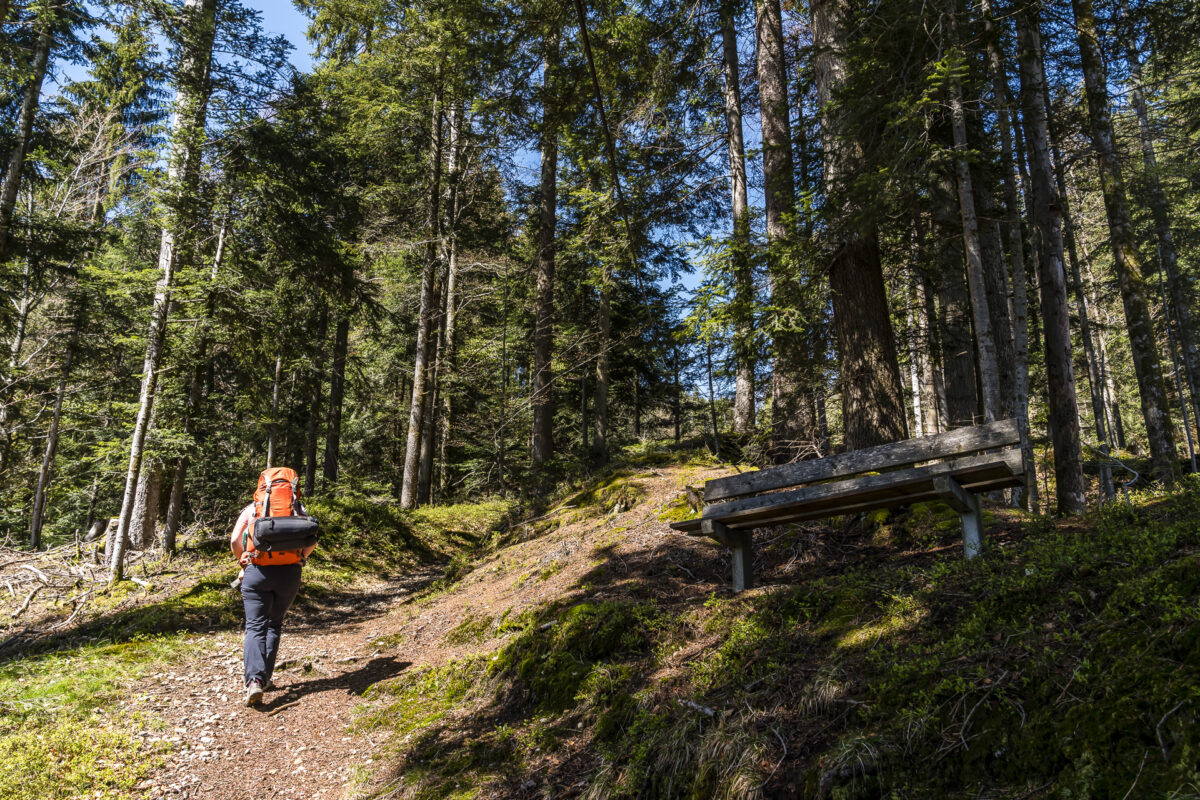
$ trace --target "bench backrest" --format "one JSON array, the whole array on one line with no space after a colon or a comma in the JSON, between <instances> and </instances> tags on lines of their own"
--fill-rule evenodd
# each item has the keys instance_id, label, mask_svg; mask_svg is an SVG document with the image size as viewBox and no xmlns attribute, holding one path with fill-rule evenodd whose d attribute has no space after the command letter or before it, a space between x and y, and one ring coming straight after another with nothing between
<instances>
[{"instance_id":1,"label":"bench backrest","mask_svg":"<svg viewBox=\"0 0 1200 800\"><path fill-rule=\"evenodd\" d=\"M1016 419L1007 419L975 427L961 428L938 434L835 455L816 460L804 461L707 481L705 486L704 499L706 503L754 494L770 490L908 465L921 462L971 454L981 451L1020 444L1020 436Z\"/></svg>"}]
</instances>

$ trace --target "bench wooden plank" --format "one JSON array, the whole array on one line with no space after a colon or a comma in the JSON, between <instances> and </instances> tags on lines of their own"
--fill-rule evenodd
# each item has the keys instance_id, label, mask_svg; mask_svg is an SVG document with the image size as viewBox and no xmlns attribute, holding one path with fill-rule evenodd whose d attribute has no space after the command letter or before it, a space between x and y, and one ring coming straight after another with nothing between
<instances>
[{"instance_id":1,"label":"bench wooden plank","mask_svg":"<svg viewBox=\"0 0 1200 800\"><path fill-rule=\"evenodd\" d=\"M840 498L837 503L809 510L782 509L777 515L763 516L743 521L728 521L726 528L735 529L759 527L851 514L897 506L945 499L930 479L928 484L911 486L903 495L887 496L876 495L864 498L861 494L853 493L848 497ZM991 469L986 471L976 470L962 474L963 481L957 481L967 493L997 490L1023 484L1023 473L1013 474L1011 461L994 462ZM702 529L703 517L669 523L672 529L692 535L706 535Z\"/></svg>"},{"instance_id":2,"label":"bench wooden plank","mask_svg":"<svg viewBox=\"0 0 1200 800\"><path fill-rule=\"evenodd\" d=\"M957 429L943 433L840 454L707 481L705 487L705 501L709 503L775 489L891 468L933 459L965 455L989 449L1012 446L1021 442L1016 419L1007 419L980 426Z\"/></svg>"},{"instance_id":3,"label":"bench wooden plank","mask_svg":"<svg viewBox=\"0 0 1200 800\"><path fill-rule=\"evenodd\" d=\"M900 498L910 493L913 487L922 484L930 485L933 478L940 475L955 475L963 484L972 482L972 475L981 475L983 480L1008 472L1018 475L1022 465L1021 451L1014 449L1002 453L980 454L909 469L814 485L792 490L757 496L706 506L701 517L721 520L725 524L776 515L785 510L800 512L819 509L822 505L835 506L847 498L861 495L865 501L878 496Z\"/></svg>"}]
</instances>

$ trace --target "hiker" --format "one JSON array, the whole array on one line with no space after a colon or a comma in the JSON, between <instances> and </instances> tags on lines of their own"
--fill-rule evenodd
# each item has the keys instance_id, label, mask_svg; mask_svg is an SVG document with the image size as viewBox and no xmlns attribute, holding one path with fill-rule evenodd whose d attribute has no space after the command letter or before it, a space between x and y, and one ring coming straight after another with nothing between
<instances>
[{"instance_id":1,"label":"hiker","mask_svg":"<svg viewBox=\"0 0 1200 800\"><path fill-rule=\"evenodd\" d=\"M289 468L269 468L261 474L253 502L241 511L230 538L231 548L243 570L240 585L246 619L244 639L244 655L245 705L259 705L265 691L274 688L271 680L278 650L283 618L298 593L303 565L315 547L317 536L317 521L306 515L300 500L297 473Z\"/></svg>"}]
</instances>

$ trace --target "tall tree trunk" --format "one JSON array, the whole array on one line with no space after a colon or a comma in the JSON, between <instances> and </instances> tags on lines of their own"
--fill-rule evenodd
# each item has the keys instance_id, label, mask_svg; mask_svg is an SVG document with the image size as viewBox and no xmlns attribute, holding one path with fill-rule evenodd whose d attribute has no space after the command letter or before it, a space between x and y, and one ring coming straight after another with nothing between
<instances>
[{"instance_id":1,"label":"tall tree trunk","mask_svg":"<svg viewBox=\"0 0 1200 800\"><path fill-rule=\"evenodd\" d=\"M792 274L796 267L787 256L795 228L795 180L789 117L789 104L780 0L754 0L760 108L766 227L768 247L767 260L773 303L777 308L799 308L798 276ZM773 330L772 417L771 455L777 464L790 461L817 438L815 416L805 383L805 346L802 335L789 329L781 319Z\"/></svg>"},{"instance_id":2,"label":"tall tree trunk","mask_svg":"<svg viewBox=\"0 0 1200 800\"><path fill-rule=\"evenodd\" d=\"M544 43L541 137L541 177L537 225L537 274L535 308L534 365L532 380L532 402L533 420L532 459L535 464L542 464L553 456L553 422L554 416L552 363L555 262L555 237L557 198L558 124L557 74L559 58L558 31L548 34Z\"/></svg>"},{"instance_id":3,"label":"tall tree trunk","mask_svg":"<svg viewBox=\"0 0 1200 800\"><path fill-rule=\"evenodd\" d=\"M1069 278L1078 306L1077 316L1088 372L1090 396L1098 446L1105 450L1111 443L1106 418L1101 377L1092 324L1093 315L1083 283L1077 250L1076 229L1071 209L1070 195L1058 142L1053 125L1049 125L1051 149L1058 189L1061 199L1064 237L1067 248L1067 262L1069 269ZM1102 464L1100 468L1100 491L1102 499L1110 499L1114 491L1109 464ZM1047 120L1052 120L1051 109L1047 106Z\"/></svg>"},{"instance_id":4,"label":"tall tree trunk","mask_svg":"<svg viewBox=\"0 0 1200 800\"><path fill-rule=\"evenodd\" d=\"M735 20L737 4L734 0L718 0L722 43L724 84L724 105L731 187L732 233L731 243L732 271L734 284L736 380L733 425L734 433L749 433L755 428L755 404L753 328L754 288L750 257L750 229L738 53Z\"/></svg>"},{"instance_id":5,"label":"tall tree trunk","mask_svg":"<svg viewBox=\"0 0 1200 800\"><path fill-rule=\"evenodd\" d=\"M145 439L156 394L158 373L166 339L166 326L175 271L192 258L193 236L200 171L201 147L204 141L210 88L209 73L215 30L215 0L186 0L181 21L182 57L177 81L176 112L168 169L168 184L173 196L168 201L169 220L161 235L159 261L161 275L153 301L137 416L130 444L130 457L115 543L109 567L111 582L123 579L124 556L138 479L141 472Z\"/></svg>"},{"instance_id":6,"label":"tall tree trunk","mask_svg":"<svg viewBox=\"0 0 1200 800\"><path fill-rule=\"evenodd\" d=\"M84 313L81 307L77 312L65 353L59 382L55 398L54 408L36 486L30 526L30 548L34 550L40 549L46 498L52 474L58 442L62 409Z\"/></svg>"},{"instance_id":7,"label":"tall tree trunk","mask_svg":"<svg viewBox=\"0 0 1200 800\"><path fill-rule=\"evenodd\" d=\"M979 408L977 388L975 349L972 341L970 299L964 272L961 226L955 211L955 180L948 174L942 174L933 190L933 227L938 273L937 291L939 340L941 344L941 361L948 427L955 428L973 425Z\"/></svg>"},{"instance_id":8,"label":"tall tree trunk","mask_svg":"<svg viewBox=\"0 0 1200 800\"><path fill-rule=\"evenodd\" d=\"M214 317L216 296L215 287L225 250L229 218L228 213L223 220L219 230L210 275L210 286L205 301L204 317L200 322L199 336L196 347L196 362L192 369L190 380L184 428L185 434L191 437L195 432L203 391L205 372L208 365L208 350L211 338L209 328ZM177 458L174 469L163 537L163 550L170 557L175 551L177 536L182 520L187 474L190 464L190 456L185 452Z\"/></svg>"},{"instance_id":9,"label":"tall tree trunk","mask_svg":"<svg viewBox=\"0 0 1200 800\"><path fill-rule=\"evenodd\" d=\"M612 346L611 327L611 278L606 267L599 289L598 330L599 348L596 361L595 378L595 386L593 392L593 432L591 450L594 457L601 460L607 460L608 418L608 397L610 366L610 350Z\"/></svg>"},{"instance_id":10,"label":"tall tree trunk","mask_svg":"<svg viewBox=\"0 0 1200 800\"><path fill-rule=\"evenodd\" d=\"M923 341L926 373L923 382L926 388L926 406L929 410L926 419L930 433L944 432L950 428L944 379L944 371L941 358L942 350L940 331L934 297L934 288L932 282L924 271L918 274L924 335Z\"/></svg>"},{"instance_id":11,"label":"tall tree trunk","mask_svg":"<svg viewBox=\"0 0 1200 800\"><path fill-rule=\"evenodd\" d=\"M456 350L458 294L458 259L457 236L458 203L460 179L460 154L463 110L456 103L450 110L450 143L448 159L449 202L447 207L446 258L445 314L444 318L442 363L445 376L443 380L439 462L441 466L439 477L439 492L444 494L452 482L451 468L448 451L452 428L453 396L457 367Z\"/></svg>"},{"instance_id":12,"label":"tall tree trunk","mask_svg":"<svg viewBox=\"0 0 1200 800\"><path fill-rule=\"evenodd\" d=\"M1014 491L1014 499L1031 510L1036 510L1037 485L1028 416L1029 395L1028 286L1025 262L1025 245L1018 194L1021 183L1013 139L1015 119L1008 88L1008 79L1002 47L1001 32L995 21L991 0L982 0L988 65L992 81L994 103L1000 137L1003 188L1009 256L1011 267L1012 313L1012 327L1014 358L1013 385L1013 405L1021 437L1021 445L1026 467L1026 487Z\"/></svg>"},{"instance_id":13,"label":"tall tree trunk","mask_svg":"<svg viewBox=\"0 0 1200 800\"><path fill-rule=\"evenodd\" d=\"M316 340L319 344L310 378L311 390L305 441L305 473L304 494L310 496L316 492L317 454L321 415L321 403L323 395L323 375L326 368L324 358L328 328L328 308L322 307L319 318Z\"/></svg>"},{"instance_id":14,"label":"tall tree trunk","mask_svg":"<svg viewBox=\"0 0 1200 800\"><path fill-rule=\"evenodd\" d=\"M1179 269L1178 258L1170 223L1172 212L1159 178L1156 153L1148 110L1143 91L1142 64L1132 36L1128 34L1123 37L1126 47L1126 57L1131 79L1131 99L1138 122L1139 140L1142 152L1147 197L1153 219L1159 261L1165 271L1175 325L1181 347L1187 388L1192 404L1192 415L1200 429L1200 343L1197 339L1197 329L1190 303L1195 291L1191 276ZM1122 6L1126 17L1128 12L1123 1Z\"/></svg>"},{"instance_id":15,"label":"tall tree trunk","mask_svg":"<svg viewBox=\"0 0 1200 800\"><path fill-rule=\"evenodd\" d=\"M852 450L906 438L906 416L894 334L892 330L875 226L865 221L851 200L846 199L836 205L841 224L831 245L830 283L842 377L843 415L847 447ZM859 132L842 129L848 124L844 114L834 118L832 105L837 91L845 79L843 16L849 12L849 0L813 0L811 7L815 53L814 64L818 94L822 107L826 195L835 198L842 196L842 184L850 181L866 159Z\"/></svg>"},{"instance_id":16,"label":"tall tree trunk","mask_svg":"<svg viewBox=\"0 0 1200 800\"><path fill-rule=\"evenodd\" d=\"M272 390L272 399L268 433L266 467L275 466L278 432L278 414L281 383L282 353L277 354L273 375Z\"/></svg>"},{"instance_id":17,"label":"tall tree trunk","mask_svg":"<svg viewBox=\"0 0 1200 800\"><path fill-rule=\"evenodd\" d=\"M148 550L154 546L157 530L157 522L162 473L162 464L157 462L145 466L138 483L130 532L130 540L135 549Z\"/></svg>"},{"instance_id":18,"label":"tall tree trunk","mask_svg":"<svg viewBox=\"0 0 1200 800\"><path fill-rule=\"evenodd\" d=\"M345 365L348 347L349 322L349 311L343 311L340 315L336 326L330 373L330 386L323 468L323 479L326 484L334 483L338 480L340 451L340 440L345 380Z\"/></svg>"},{"instance_id":19,"label":"tall tree trunk","mask_svg":"<svg viewBox=\"0 0 1200 800\"><path fill-rule=\"evenodd\" d=\"M1098 164L1116 270L1124 308L1151 456L1151 467L1155 478L1169 486L1175 481L1177 455L1169 407L1146 290L1145 281L1137 252L1119 158L1115 150L1107 90L1107 77L1099 42L1091 0L1072 0L1082 64L1092 140Z\"/></svg>"},{"instance_id":20,"label":"tall tree trunk","mask_svg":"<svg viewBox=\"0 0 1200 800\"><path fill-rule=\"evenodd\" d=\"M706 342L706 370L708 385L708 393L711 428L713 439L713 454L720 459L721 450L718 421L715 400L713 373L712 346L711 342Z\"/></svg>"},{"instance_id":21,"label":"tall tree trunk","mask_svg":"<svg viewBox=\"0 0 1200 800\"><path fill-rule=\"evenodd\" d=\"M417 505L418 495L421 432L423 427L433 342L436 337L433 325L437 313L435 293L438 263L438 249L441 230L440 215L441 204L442 150L442 132L441 89L440 84L435 90L431 103L430 178L426 224L428 237L423 262L418 326L415 346L413 383L408 425L401 495L401 507L410 509Z\"/></svg>"},{"instance_id":22,"label":"tall tree trunk","mask_svg":"<svg viewBox=\"0 0 1200 800\"><path fill-rule=\"evenodd\" d=\"M441 304L444 293L444 276L439 268L435 289L435 306L437 310L431 344L432 350L428 362L427 373L428 377L420 443L420 461L418 469L418 504L429 504L431 500L433 469L433 456L437 445L434 439L437 429L436 425L441 373L440 368L442 321L444 317Z\"/></svg>"},{"instance_id":23,"label":"tall tree trunk","mask_svg":"<svg viewBox=\"0 0 1200 800\"><path fill-rule=\"evenodd\" d=\"M31 67L32 74L29 82L26 86L7 165L0 188L0 262L4 261L7 253L8 237L25 162L32 138L33 124L37 113L42 86L48 69L50 51L53 45L52 20L48 17L54 12L46 11L47 18L40 21L38 35Z\"/></svg>"},{"instance_id":24,"label":"tall tree trunk","mask_svg":"<svg viewBox=\"0 0 1200 800\"><path fill-rule=\"evenodd\" d=\"M975 191L970 166L967 160L968 144L961 85L957 78L951 78L949 92L955 171L966 261L966 271L974 329L976 360L984 420L989 423L999 418L1000 402L1000 381L991 316L988 307L984 273L983 253L975 204ZM956 38L956 26L951 24L951 38Z\"/></svg>"},{"instance_id":25,"label":"tall tree trunk","mask_svg":"<svg viewBox=\"0 0 1200 800\"><path fill-rule=\"evenodd\" d=\"M1058 514L1070 514L1083 512L1086 498L1082 462L1078 407L1075 393L1063 252L1061 200L1055 186L1045 105L1045 80L1040 37L1036 12L1028 10L1017 15L1022 105L1030 174L1033 225L1036 244L1043 324L1050 432L1053 443Z\"/></svg>"}]
</instances>

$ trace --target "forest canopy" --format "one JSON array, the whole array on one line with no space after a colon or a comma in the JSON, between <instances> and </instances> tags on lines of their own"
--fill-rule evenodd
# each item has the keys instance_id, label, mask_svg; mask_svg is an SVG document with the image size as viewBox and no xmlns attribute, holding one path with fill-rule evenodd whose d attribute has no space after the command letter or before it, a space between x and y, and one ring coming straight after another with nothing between
<instances>
[{"instance_id":1,"label":"forest canopy","mask_svg":"<svg viewBox=\"0 0 1200 800\"><path fill-rule=\"evenodd\" d=\"M1020 422L1028 481L1006 499L1036 512L1074 514L1137 482L1169 485L1195 466L1200 377L1196 277L1200 246L1200 12L1194 4L1154 0L933 2L572 0L300 1L316 62L301 73L260 13L234 0L79 3L68 0L5 0L0 7L0 329L8 346L0 389L0 523L7 541L39 548L109 532L112 577L121 577L126 547L171 549L190 524L226 526L264 466L294 466L308 495L338 489L413 506L490 495L530 495L601 464L616 447L648 439L704 445L721 457L774 465L1012 417Z\"/></svg>"}]
</instances>

